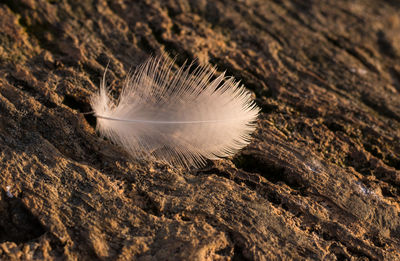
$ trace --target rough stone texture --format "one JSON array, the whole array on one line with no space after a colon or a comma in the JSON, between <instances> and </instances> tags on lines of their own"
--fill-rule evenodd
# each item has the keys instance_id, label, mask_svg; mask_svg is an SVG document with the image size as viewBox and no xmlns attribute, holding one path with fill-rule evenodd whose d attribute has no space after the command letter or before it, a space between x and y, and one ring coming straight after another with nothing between
<instances>
[{"instance_id":1,"label":"rough stone texture","mask_svg":"<svg viewBox=\"0 0 400 261\"><path fill-rule=\"evenodd\" d=\"M0 260L54 260L270 260L274 259L357 260L400 260L400 5L398 1L262 0L194 0L144 1L4 0L0 2L0 207ZM80 113L90 111L88 97L98 89L100 79L108 62L110 70L106 79L117 95L122 81L131 67L137 66L151 54L164 53L173 57L178 55L176 63L180 65L187 59L212 64L241 80L253 92L262 111L253 143L233 158L209 163L204 169L187 171L158 163L148 163L131 160L122 149L99 137L95 131L95 117Z\"/></svg>"}]
</instances>

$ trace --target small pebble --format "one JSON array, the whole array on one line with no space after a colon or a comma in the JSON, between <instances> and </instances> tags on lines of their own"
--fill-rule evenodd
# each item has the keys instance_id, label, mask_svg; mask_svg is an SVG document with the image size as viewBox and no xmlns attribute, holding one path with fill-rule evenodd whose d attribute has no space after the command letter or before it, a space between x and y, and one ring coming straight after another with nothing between
<instances>
[{"instance_id":1,"label":"small pebble","mask_svg":"<svg viewBox=\"0 0 400 261\"><path fill-rule=\"evenodd\" d=\"M14 197L12 193L10 192L11 186L6 186L6 193L9 198L13 198Z\"/></svg>"}]
</instances>

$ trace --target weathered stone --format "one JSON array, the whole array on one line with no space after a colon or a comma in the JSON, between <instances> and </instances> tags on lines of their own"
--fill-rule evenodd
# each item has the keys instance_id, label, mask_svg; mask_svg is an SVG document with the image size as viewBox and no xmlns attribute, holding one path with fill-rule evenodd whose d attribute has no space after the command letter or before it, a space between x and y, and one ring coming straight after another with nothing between
<instances>
[{"instance_id":1,"label":"weathered stone","mask_svg":"<svg viewBox=\"0 0 400 261\"><path fill-rule=\"evenodd\" d=\"M0 3L0 186L3 190L0 199L0 260L55 260L276 260L400 260L400 33L399 4L395 1L330 1L200 0L138 1L6 0ZM141 162L130 158L122 149L99 137L95 131L95 119L90 113L89 96L96 91L105 68L109 62L108 83L117 94L128 71L153 54L175 57L178 66L186 60L214 65L240 80L254 93L256 101L262 110L253 142L233 158L212 162L202 170L184 170L154 162Z\"/></svg>"}]
</instances>

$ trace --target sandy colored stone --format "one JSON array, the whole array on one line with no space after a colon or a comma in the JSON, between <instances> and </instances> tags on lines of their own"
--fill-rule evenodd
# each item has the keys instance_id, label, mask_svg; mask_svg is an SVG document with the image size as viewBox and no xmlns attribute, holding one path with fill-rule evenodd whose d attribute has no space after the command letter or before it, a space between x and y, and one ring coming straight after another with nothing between
<instances>
[{"instance_id":1,"label":"sandy colored stone","mask_svg":"<svg viewBox=\"0 0 400 261\"><path fill-rule=\"evenodd\" d=\"M327 1L201 0L137 1L8 0L0 2L0 212L0 260L400 260L400 33L399 4L395 1ZM262 110L253 142L233 158L210 162L201 170L185 170L155 162L143 162L132 159L122 149L97 135L95 129L96 120L91 114L81 114L90 111L89 98L97 89L108 62L107 82L117 94L127 73L151 55L162 53L175 59L178 67L188 60L213 65L240 80L251 91Z\"/></svg>"}]
</instances>

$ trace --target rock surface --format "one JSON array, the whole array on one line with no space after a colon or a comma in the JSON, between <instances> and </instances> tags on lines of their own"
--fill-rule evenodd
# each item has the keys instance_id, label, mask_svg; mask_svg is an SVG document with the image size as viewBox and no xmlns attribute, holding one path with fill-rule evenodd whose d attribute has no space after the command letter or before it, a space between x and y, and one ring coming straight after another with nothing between
<instances>
[{"instance_id":1,"label":"rock surface","mask_svg":"<svg viewBox=\"0 0 400 261\"><path fill-rule=\"evenodd\" d=\"M319 1L271 0L192 0L144 1L2 0L0 4L0 221L0 260L248 260L303 259L326 260L400 260L400 4L394 0ZM253 142L234 158L211 162L204 169L188 171L158 163L146 163L130 159L124 150L95 134L95 117L81 113L91 111L87 98L97 90L105 67L109 63L108 83L117 93L129 69L143 62L149 55L163 53L176 58L179 66L187 59L211 64L239 79L253 92L262 111Z\"/></svg>"}]
</instances>

